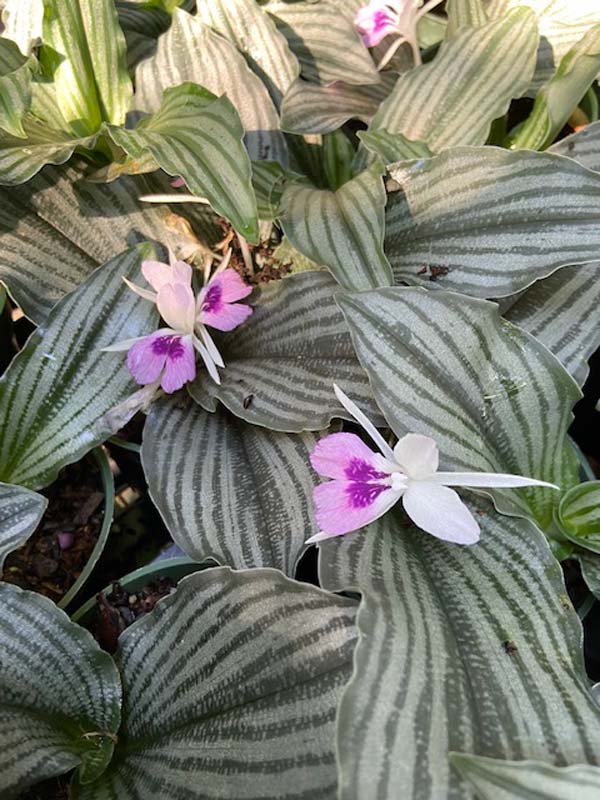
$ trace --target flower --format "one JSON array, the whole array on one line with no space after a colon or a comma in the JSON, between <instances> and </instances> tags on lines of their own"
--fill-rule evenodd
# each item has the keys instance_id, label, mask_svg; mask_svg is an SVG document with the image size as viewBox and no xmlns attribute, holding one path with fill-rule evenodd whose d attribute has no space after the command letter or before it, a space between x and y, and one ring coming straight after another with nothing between
<instances>
[{"instance_id":1,"label":"flower","mask_svg":"<svg viewBox=\"0 0 600 800\"><path fill-rule=\"evenodd\" d=\"M368 5L359 9L355 18L355 24L361 36L363 43L368 47L373 47L378 45L387 35L399 33L397 12L392 9L386 0L371 0Z\"/></svg>"},{"instance_id":2,"label":"flower","mask_svg":"<svg viewBox=\"0 0 600 800\"><path fill-rule=\"evenodd\" d=\"M401 438L392 449L373 425L344 392L334 385L336 396L345 408L373 439L380 452L373 451L355 434L342 432L329 435L320 440L311 454L311 464L318 474L333 479L317 486L314 491L316 516L321 532L306 541L311 543L352 532L379 518L401 499L405 512L420 529L441 539L461 544L472 544L479 540L479 525L452 486L476 488L513 488L531 486L559 487L546 482L510 474L439 472L439 452L435 441L427 436L410 433Z\"/></svg>"}]
</instances>

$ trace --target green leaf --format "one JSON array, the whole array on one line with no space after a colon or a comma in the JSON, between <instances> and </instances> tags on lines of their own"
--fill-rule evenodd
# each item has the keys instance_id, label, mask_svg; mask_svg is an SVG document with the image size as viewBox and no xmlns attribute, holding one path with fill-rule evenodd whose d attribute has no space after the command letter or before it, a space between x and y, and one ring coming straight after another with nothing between
<instances>
[{"instance_id":1,"label":"green leaf","mask_svg":"<svg viewBox=\"0 0 600 800\"><path fill-rule=\"evenodd\" d=\"M129 71L133 72L138 63L144 59L152 56L156 50L158 38L167 31L171 23L170 15L159 7L150 7L131 0L116 0L119 25L123 32L126 42L126 57ZM139 88L136 84L136 95Z\"/></svg>"},{"instance_id":2,"label":"green leaf","mask_svg":"<svg viewBox=\"0 0 600 800\"><path fill-rule=\"evenodd\" d=\"M374 404L366 375L357 362L347 326L333 296L337 286L327 272L303 272L272 282L257 290L249 300L255 311L244 325L222 337L217 343L227 368L221 372L222 383L218 387L203 371L189 388L193 398L209 411L215 411L218 399L238 417L252 424L284 432L318 431L326 428L333 417L348 416L333 394L333 382L343 384L369 414L381 416Z\"/></svg>"},{"instance_id":3,"label":"green leaf","mask_svg":"<svg viewBox=\"0 0 600 800\"><path fill-rule=\"evenodd\" d=\"M367 150L380 158L386 166L404 160L428 158L434 154L424 142L411 140L399 133L390 133L383 129L379 130L358 132L358 137Z\"/></svg>"},{"instance_id":4,"label":"green leaf","mask_svg":"<svg viewBox=\"0 0 600 800\"><path fill-rule=\"evenodd\" d=\"M222 408L215 413L208 413L190 400L186 406L177 401L154 403L144 428L142 462L150 493L176 543L187 555L198 560L209 557L235 568L274 567L293 578L298 559L305 549L305 539L317 532L312 511L312 490L317 480L309 460L310 453L318 441L318 436L310 433L295 435L272 432L237 419Z\"/></svg>"},{"instance_id":5,"label":"green leaf","mask_svg":"<svg viewBox=\"0 0 600 800\"><path fill-rule=\"evenodd\" d=\"M47 168L24 187L0 188L0 280L7 285L11 295L29 317L39 324L43 321L54 304L66 294L80 285L96 267L127 247L146 239L169 240L170 246L176 249L191 242L176 227L176 222L184 222L165 207L139 205L138 196L144 193L144 183L126 177L108 186L85 182L76 170Z\"/></svg>"},{"instance_id":6,"label":"green leaf","mask_svg":"<svg viewBox=\"0 0 600 800\"><path fill-rule=\"evenodd\" d=\"M499 297L511 294L552 273L559 267L597 261L600 235L597 219L600 209L600 177L570 160L554 155L531 152L512 152L497 148L457 148L430 159L399 164L389 173L404 191L391 193L386 219L386 249L396 280L429 286L432 279L445 288L480 297Z\"/></svg>"},{"instance_id":7,"label":"green leaf","mask_svg":"<svg viewBox=\"0 0 600 800\"><path fill-rule=\"evenodd\" d=\"M161 601L152 613L137 621L121 635L117 655L124 688L123 725L113 763L97 782L78 791L79 800L128 800L148 796L181 800L195 796L233 800L289 800L333 798L336 787L334 740L336 706L342 690L352 671L352 652L355 641L354 602L290 580L273 570L234 571L214 568L183 579L175 594Z\"/></svg>"},{"instance_id":8,"label":"green leaf","mask_svg":"<svg viewBox=\"0 0 600 800\"><path fill-rule=\"evenodd\" d=\"M594 762L598 759L598 708L588 688L581 651L582 629L567 597L561 572L540 532L529 521L497 516L486 502L475 503L483 533L479 544L467 547L441 542L411 526L399 512L391 512L363 531L320 543L320 582L330 590L355 589L363 596L357 620L359 637L353 677L342 698L338 714L338 745L340 768L339 800L371 798L472 798L472 792L448 764L448 751L465 751L496 758L534 758L563 763Z\"/></svg>"},{"instance_id":9,"label":"green leaf","mask_svg":"<svg viewBox=\"0 0 600 800\"><path fill-rule=\"evenodd\" d=\"M383 249L384 214L386 195L381 177L368 169L334 192L290 182L284 190L281 201L280 222L286 235L297 249L313 261L328 267L337 281L346 289L362 289L390 285L393 279L390 266Z\"/></svg>"},{"instance_id":10,"label":"green leaf","mask_svg":"<svg viewBox=\"0 0 600 800\"><path fill-rule=\"evenodd\" d=\"M371 123L369 131L384 129L390 133L402 133L409 139L423 141L435 152L460 145L483 145L487 139L492 122L506 112L512 99L519 97L528 89L533 71L538 40L536 18L530 10L521 7L500 20L474 29L461 29L456 36L442 44L434 60L400 76L391 94L383 103Z\"/></svg>"},{"instance_id":11,"label":"green leaf","mask_svg":"<svg viewBox=\"0 0 600 800\"><path fill-rule=\"evenodd\" d=\"M553 353L582 388L589 372L588 360L600 346L600 329L598 325L597 312L600 302L600 261L586 265L565 267L548 277L535 283L518 296L504 313L505 318L527 331L544 344Z\"/></svg>"},{"instance_id":12,"label":"green leaf","mask_svg":"<svg viewBox=\"0 0 600 800\"><path fill-rule=\"evenodd\" d=\"M252 161L252 184L257 202L259 220L275 220L281 199L283 187L286 179L286 172L278 161Z\"/></svg>"},{"instance_id":13,"label":"green leaf","mask_svg":"<svg viewBox=\"0 0 600 800\"><path fill-rule=\"evenodd\" d=\"M0 381L0 415L12 421L0 434L0 480L36 489L52 483L63 466L78 460L87 452L115 432L107 415L112 408L127 398L136 388L121 353L103 353L102 348L112 343L152 332L157 322L155 307L131 291L123 282L123 276L135 280L139 278L142 260L154 257L153 247L141 245L116 257L93 273L80 287L62 300L52 309L43 327L36 329Z\"/></svg>"},{"instance_id":14,"label":"green leaf","mask_svg":"<svg viewBox=\"0 0 600 800\"><path fill-rule=\"evenodd\" d=\"M290 86L299 75L300 67L285 38L277 29L274 20L253 0L198 0L197 5L197 15L200 20L233 43L244 55L254 72L262 79L277 107L280 107L281 100Z\"/></svg>"},{"instance_id":15,"label":"green leaf","mask_svg":"<svg viewBox=\"0 0 600 800\"><path fill-rule=\"evenodd\" d=\"M392 72L383 72L381 83L359 86L338 82L329 86L321 86L300 80L293 83L285 95L281 108L281 126L284 131L300 134L324 134L334 131L351 119L357 119L369 123L382 102L389 96L397 80L397 74Z\"/></svg>"},{"instance_id":16,"label":"green leaf","mask_svg":"<svg viewBox=\"0 0 600 800\"><path fill-rule=\"evenodd\" d=\"M191 80L217 95L226 94L238 112L245 131L245 142L251 159L273 159L285 165L287 161L287 151L283 135L279 129L279 115L262 81L248 66L244 58L228 40L214 32L197 17L177 9L173 13L172 24L167 33L160 37L156 54L139 65L136 72L136 107L152 113L159 109L163 90Z\"/></svg>"},{"instance_id":17,"label":"green leaf","mask_svg":"<svg viewBox=\"0 0 600 800\"><path fill-rule=\"evenodd\" d=\"M21 54L16 44L7 39L0 38L0 128L16 137L26 137L22 122L22 117L31 104L31 87L32 73L36 67L36 62L34 58L27 58Z\"/></svg>"},{"instance_id":18,"label":"green leaf","mask_svg":"<svg viewBox=\"0 0 600 800\"><path fill-rule=\"evenodd\" d=\"M600 71L600 24L589 30L581 40L574 45L562 59L555 74L549 82L543 86L535 101L531 114L511 140L511 148L541 150L549 146L562 129Z\"/></svg>"},{"instance_id":19,"label":"green leaf","mask_svg":"<svg viewBox=\"0 0 600 800\"><path fill-rule=\"evenodd\" d=\"M23 55L30 55L33 48L41 36L44 12L43 0L3 0L1 10L1 20L4 26L2 37L14 41Z\"/></svg>"},{"instance_id":20,"label":"green leaf","mask_svg":"<svg viewBox=\"0 0 600 800\"><path fill-rule=\"evenodd\" d=\"M548 152L569 157L575 160L588 169L595 171L600 171L600 121L587 126L582 130L567 137L561 140L549 148Z\"/></svg>"},{"instance_id":21,"label":"green leaf","mask_svg":"<svg viewBox=\"0 0 600 800\"><path fill-rule=\"evenodd\" d=\"M568 539L586 550L596 553L600 553L600 481L590 481L571 488L561 499L557 512L557 518L561 531Z\"/></svg>"},{"instance_id":22,"label":"green leaf","mask_svg":"<svg viewBox=\"0 0 600 800\"><path fill-rule=\"evenodd\" d=\"M451 38L462 28L476 28L485 25L489 20L481 0L447 0L446 5L446 11L448 19L448 25L446 31L446 38Z\"/></svg>"},{"instance_id":23,"label":"green leaf","mask_svg":"<svg viewBox=\"0 0 600 800\"><path fill-rule=\"evenodd\" d=\"M207 199L218 214L226 217L237 231L252 243L258 243L258 224L256 202L251 185L251 163L242 142L244 131L236 110L226 96L218 98L207 90L193 83L185 83L164 91L162 103L157 113L143 119L134 130L112 127L108 129L111 137L131 158L140 158L148 150L160 167L170 175L183 177L191 192Z\"/></svg>"},{"instance_id":24,"label":"green leaf","mask_svg":"<svg viewBox=\"0 0 600 800\"><path fill-rule=\"evenodd\" d=\"M18 486L0 483L0 576L7 555L22 545L34 531L40 521L47 506L47 499L39 494Z\"/></svg>"},{"instance_id":25,"label":"green leaf","mask_svg":"<svg viewBox=\"0 0 600 800\"><path fill-rule=\"evenodd\" d=\"M53 77L59 106L64 119L76 136L86 136L97 132L103 121L117 125L123 124L133 91L126 65L126 42L118 23L118 16L113 0L44 0L43 45L40 56L44 68Z\"/></svg>"},{"instance_id":26,"label":"green leaf","mask_svg":"<svg viewBox=\"0 0 600 800\"><path fill-rule=\"evenodd\" d=\"M537 478L567 488L577 482L576 458L565 437L572 418L571 409L581 395L576 385L550 352L532 337L501 318L496 304L442 291L428 292L421 289L392 288L340 296L338 301L348 321L359 360L368 373L377 403L397 437L411 431L432 436L439 446L444 470L510 473ZM524 490L489 490L499 510L508 512L533 515L544 528L550 524L559 493L548 489L533 488Z\"/></svg>"},{"instance_id":27,"label":"green leaf","mask_svg":"<svg viewBox=\"0 0 600 800\"><path fill-rule=\"evenodd\" d=\"M533 800L537 798L552 798L552 800L596 800L600 793L600 768L586 764L580 764L567 767L560 767L534 760L520 761L500 760L462 753L451 753L450 762L477 792L477 797L483 800Z\"/></svg>"},{"instance_id":28,"label":"green leaf","mask_svg":"<svg viewBox=\"0 0 600 800\"><path fill-rule=\"evenodd\" d=\"M111 657L100 649L89 633L76 625L46 597L0 582L0 675L0 794L8 800L19 795L29 786L46 778L65 773L76 767L83 780L95 778L102 773L111 757L115 736L120 720L121 687L117 670Z\"/></svg>"},{"instance_id":29,"label":"green leaf","mask_svg":"<svg viewBox=\"0 0 600 800\"><path fill-rule=\"evenodd\" d=\"M597 599L600 599L600 557L597 553L586 550L580 550L576 556L580 564L583 579L588 588Z\"/></svg>"},{"instance_id":30,"label":"green leaf","mask_svg":"<svg viewBox=\"0 0 600 800\"><path fill-rule=\"evenodd\" d=\"M352 164L355 151L349 138L341 129L323 136L323 170L329 190L336 191L352 179Z\"/></svg>"},{"instance_id":31,"label":"green leaf","mask_svg":"<svg viewBox=\"0 0 600 800\"><path fill-rule=\"evenodd\" d=\"M380 83L380 77L368 50L362 42L354 21L345 16L333 2L322 0L315 2L287 2L283 0L276 0L266 5L266 10L275 20L278 30L285 36L292 51L299 60L302 76L306 80L326 85L339 81L359 85Z\"/></svg>"}]
</instances>

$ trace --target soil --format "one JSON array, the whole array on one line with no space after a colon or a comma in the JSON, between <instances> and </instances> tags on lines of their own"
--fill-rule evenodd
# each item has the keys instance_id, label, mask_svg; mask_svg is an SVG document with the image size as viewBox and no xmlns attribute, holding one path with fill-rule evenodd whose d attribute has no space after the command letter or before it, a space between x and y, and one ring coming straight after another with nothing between
<instances>
[{"instance_id":1,"label":"soil","mask_svg":"<svg viewBox=\"0 0 600 800\"><path fill-rule=\"evenodd\" d=\"M249 285L257 285L280 279L292 271L292 265L278 260L274 257L274 251L279 243L279 239L262 243L256 246L249 244L247 246L252 258L254 266L253 270L248 269L244 260L238 237L228 221L220 217L218 221L223 233L223 241L216 247L226 253L228 247L232 247L232 254L230 266L238 272Z\"/></svg>"},{"instance_id":2,"label":"soil","mask_svg":"<svg viewBox=\"0 0 600 800\"><path fill-rule=\"evenodd\" d=\"M56 602L60 600L72 586L85 566L97 541L103 521L104 495L99 471L91 456L62 470L57 480L49 487L41 492L49 499L48 507L35 532L23 546L9 555L6 559L3 580L42 594Z\"/></svg>"}]
</instances>

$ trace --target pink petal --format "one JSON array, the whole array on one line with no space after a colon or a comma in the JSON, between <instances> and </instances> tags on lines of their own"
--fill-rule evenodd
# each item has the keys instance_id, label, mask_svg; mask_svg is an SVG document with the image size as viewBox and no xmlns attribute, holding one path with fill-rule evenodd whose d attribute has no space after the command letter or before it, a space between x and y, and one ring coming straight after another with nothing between
<instances>
[{"instance_id":1,"label":"pink petal","mask_svg":"<svg viewBox=\"0 0 600 800\"><path fill-rule=\"evenodd\" d=\"M153 288L157 292L164 286L169 283L182 283L191 287L192 275L192 267L185 262L181 261L177 261L172 265L156 261L148 261L142 262L142 272L146 280Z\"/></svg>"},{"instance_id":2,"label":"pink petal","mask_svg":"<svg viewBox=\"0 0 600 800\"><path fill-rule=\"evenodd\" d=\"M344 534L361 528L383 515L397 502L401 494L387 486L375 482L369 483L362 483L344 480L333 480L315 487L313 494L316 511L316 520L323 533L334 535Z\"/></svg>"},{"instance_id":3,"label":"pink petal","mask_svg":"<svg viewBox=\"0 0 600 800\"><path fill-rule=\"evenodd\" d=\"M418 527L438 538L443 540L460 544L470 545L478 541L480 534L479 525L459 496L454 490L440 485L424 482L415 482L410 484L402 499L403 505L407 514Z\"/></svg>"},{"instance_id":4,"label":"pink petal","mask_svg":"<svg viewBox=\"0 0 600 800\"><path fill-rule=\"evenodd\" d=\"M178 331L192 332L194 326L195 310L195 301L191 287L180 283L168 283L161 287L157 295L157 307L161 316L169 326Z\"/></svg>"},{"instance_id":5,"label":"pink petal","mask_svg":"<svg viewBox=\"0 0 600 800\"><path fill-rule=\"evenodd\" d=\"M180 188L185 186L185 182L183 178L181 177L175 177L170 183L170 185L174 188Z\"/></svg>"},{"instance_id":6,"label":"pink petal","mask_svg":"<svg viewBox=\"0 0 600 800\"><path fill-rule=\"evenodd\" d=\"M368 47L373 47L379 44L388 34L398 34L397 21L397 16L389 8L386 2L382 0L371 0L370 4L358 10L355 20L355 24L362 38L364 44Z\"/></svg>"},{"instance_id":7,"label":"pink petal","mask_svg":"<svg viewBox=\"0 0 600 800\"><path fill-rule=\"evenodd\" d=\"M234 269L228 268L216 274L209 282L203 291L206 291L212 287L217 286L222 290L220 295L222 300L227 303L235 302L248 296L253 290Z\"/></svg>"},{"instance_id":8,"label":"pink petal","mask_svg":"<svg viewBox=\"0 0 600 800\"><path fill-rule=\"evenodd\" d=\"M369 481L387 477L390 471L385 460L381 455L371 450L356 434L348 433L336 433L324 437L317 443L310 456L311 463L316 472L325 477L348 480Z\"/></svg>"},{"instance_id":9,"label":"pink petal","mask_svg":"<svg viewBox=\"0 0 600 800\"><path fill-rule=\"evenodd\" d=\"M202 311L200 320L203 324L215 328L222 331L230 331L242 324L252 313L252 308L244 304L236 303L222 303L220 309L210 312Z\"/></svg>"},{"instance_id":10,"label":"pink petal","mask_svg":"<svg viewBox=\"0 0 600 800\"><path fill-rule=\"evenodd\" d=\"M168 350L168 346L171 336L163 331L158 331L135 342L130 348L127 355L127 366L137 383L141 385L147 385L159 379L164 366Z\"/></svg>"},{"instance_id":11,"label":"pink petal","mask_svg":"<svg viewBox=\"0 0 600 800\"><path fill-rule=\"evenodd\" d=\"M173 336L166 359L165 369L161 382L161 386L166 393L172 393L180 389L189 381L193 380L196 375L195 353L192 342L192 337L188 336L174 337Z\"/></svg>"}]
</instances>

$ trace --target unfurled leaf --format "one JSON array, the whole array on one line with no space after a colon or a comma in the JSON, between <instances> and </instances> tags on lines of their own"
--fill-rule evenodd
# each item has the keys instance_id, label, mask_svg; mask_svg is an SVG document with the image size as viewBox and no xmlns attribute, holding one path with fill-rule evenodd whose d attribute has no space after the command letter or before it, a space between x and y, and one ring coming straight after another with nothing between
<instances>
[{"instance_id":1,"label":"unfurled leaf","mask_svg":"<svg viewBox=\"0 0 600 800\"><path fill-rule=\"evenodd\" d=\"M325 134L336 130L350 119L358 119L366 123L370 122L382 102L389 96L398 77L396 73L383 72L381 83L359 86L338 82L328 86L322 86L299 80L292 84L284 98L281 110L282 117L281 124L283 130L299 134Z\"/></svg>"},{"instance_id":2,"label":"unfurled leaf","mask_svg":"<svg viewBox=\"0 0 600 800\"><path fill-rule=\"evenodd\" d=\"M14 41L24 55L30 55L34 46L41 36L44 11L43 0L3 0L1 10L1 21L4 26L2 37Z\"/></svg>"},{"instance_id":3,"label":"unfurled leaf","mask_svg":"<svg viewBox=\"0 0 600 800\"><path fill-rule=\"evenodd\" d=\"M396 165L389 173L404 191L391 194L386 217L386 250L397 280L430 286L432 280L444 288L480 297L499 297L511 294L552 273L559 267L597 260L600 243L600 228L597 221L600 210L600 176L567 159L554 155L531 152L512 152L497 148L457 148L430 159Z\"/></svg>"},{"instance_id":4,"label":"unfurled leaf","mask_svg":"<svg viewBox=\"0 0 600 800\"><path fill-rule=\"evenodd\" d=\"M228 39L244 54L255 73L262 79L278 109L282 98L299 74L299 65L284 36L277 30L274 20L253 0L197 0L197 15L200 20Z\"/></svg>"},{"instance_id":5,"label":"unfurled leaf","mask_svg":"<svg viewBox=\"0 0 600 800\"><path fill-rule=\"evenodd\" d=\"M169 31L159 38L156 54L139 65L136 72L136 107L152 113L159 109L164 89L191 81L201 85L216 95L226 94L239 114L245 131L245 144L252 159L270 159L286 164L287 152L283 136L279 128L279 116L264 84L249 68L243 56L230 41L214 32L197 17L176 8Z\"/></svg>"},{"instance_id":6,"label":"unfurled leaf","mask_svg":"<svg viewBox=\"0 0 600 800\"><path fill-rule=\"evenodd\" d=\"M358 358L369 375L376 401L398 438L410 431L432 436L439 445L443 467L447 470L511 473L547 481L567 489L578 481L575 455L565 439L572 417L571 410L580 395L575 383L551 354L532 337L502 319L495 304L452 293L406 288L392 288L340 296L338 300L349 324ZM488 490L500 510L533 515L543 527L549 525L560 494L548 489L532 488L524 490Z\"/></svg>"},{"instance_id":7,"label":"unfurled leaf","mask_svg":"<svg viewBox=\"0 0 600 800\"><path fill-rule=\"evenodd\" d=\"M587 32L583 38L572 47L562 59L555 74L549 82L543 86L535 101L533 112L511 140L511 148L541 150L548 146L562 129L600 71L600 23Z\"/></svg>"},{"instance_id":8,"label":"unfurled leaf","mask_svg":"<svg viewBox=\"0 0 600 800\"><path fill-rule=\"evenodd\" d=\"M361 800L374 797L472 798L471 790L450 766L448 751L472 752L495 758L518 759L531 758L563 763L585 763L597 761L598 709L588 687L581 652L581 627L567 597L561 572L540 532L528 521L499 516L483 501L474 504L482 530L481 542L468 548L442 542L411 526L399 513L391 512L365 530L320 543L320 573L322 585L331 590L360 590L363 597L357 620L360 633L353 677L343 696L338 714L338 738L341 800Z\"/></svg>"},{"instance_id":9,"label":"unfurled leaf","mask_svg":"<svg viewBox=\"0 0 600 800\"><path fill-rule=\"evenodd\" d=\"M447 0L445 9L448 17L448 25L446 31L446 38L450 38L456 34L458 30L464 27L471 28L476 28L484 25L489 21L482 0Z\"/></svg>"},{"instance_id":10,"label":"unfurled leaf","mask_svg":"<svg viewBox=\"0 0 600 800\"><path fill-rule=\"evenodd\" d=\"M18 486L0 483L0 576L2 572L3 563L8 554L19 547L26 541L36 528L47 506L47 499L39 494Z\"/></svg>"},{"instance_id":11,"label":"unfurled leaf","mask_svg":"<svg viewBox=\"0 0 600 800\"><path fill-rule=\"evenodd\" d=\"M112 765L96 782L80 788L76 796L82 800L132 800L151 793L157 798L184 800L193 796L234 800L327 800L334 797L337 783L335 753L335 713L340 694L352 671L355 602L287 579L275 570L234 571L214 568L185 578L174 593L122 634L116 657L123 683L123 724Z\"/></svg>"},{"instance_id":12,"label":"unfurled leaf","mask_svg":"<svg viewBox=\"0 0 600 800\"><path fill-rule=\"evenodd\" d=\"M0 38L0 129L16 137L26 137L22 122L22 117L31 104L31 87L32 73L35 68L35 59L23 56L16 44L7 39Z\"/></svg>"},{"instance_id":13,"label":"unfurled leaf","mask_svg":"<svg viewBox=\"0 0 600 800\"><path fill-rule=\"evenodd\" d=\"M587 764L580 764L564 767L533 760L519 761L501 760L463 753L451 753L450 758L451 764L474 789L481 800L533 800L533 798L552 798L552 800L595 800L600 794L600 767Z\"/></svg>"},{"instance_id":14,"label":"unfurled leaf","mask_svg":"<svg viewBox=\"0 0 600 800\"><path fill-rule=\"evenodd\" d=\"M323 136L322 146L323 150L323 172L329 189L336 191L346 183L351 180L353 175L352 164L355 152L352 143L346 134L341 129Z\"/></svg>"},{"instance_id":15,"label":"unfurled leaf","mask_svg":"<svg viewBox=\"0 0 600 800\"><path fill-rule=\"evenodd\" d=\"M268 284L256 291L249 301L255 311L242 326L223 336L218 345L226 365L221 374L222 385L218 386L203 372L189 388L193 397L207 410L215 411L218 399L238 417L248 422L274 430L290 432L317 431L326 428L333 417L347 415L333 393L333 381L345 387L370 415L380 420L380 414L373 402L366 374L357 362L347 326L333 296L338 287L327 272L303 272Z\"/></svg>"},{"instance_id":16,"label":"unfurled leaf","mask_svg":"<svg viewBox=\"0 0 600 800\"><path fill-rule=\"evenodd\" d=\"M550 147L547 152L569 157L577 161L583 166L591 170L600 172L600 121L587 126L582 130L567 137L561 140Z\"/></svg>"},{"instance_id":17,"label":"unfurled leaf","mask_svg":"<svg viewBox=\"0 0 600 800\"><path fill-rule=\"evenodd\" d=\"M550 349L581 387L585 383L589 370L588 359L600 346L600 327L598 323L598 309L600 305L600 261L586 265L565 267L548 277L535 283L518 296L503 315L507 319L530 333Z\"/></svg>"},{"instance_id":18,"label":"unfurled leaf","mask_svg":"<svg viewBox=\"0 0 600 800\"><path fill-rule=\"evenodd\" d=\"M285 171L278 161L252 161L252 184L257 202L259 220L274 220L277 215L281 199L283 187L286 179Z\"/></svg>"},{"instance_id":19,"label":"unfurled leaf","mask_svg":"<svg viewBox=\"0 0 600 800\"><path fill-rule=\"evenodd\" d=\"M328 267L338 282L347 289L362 289L390 285L393 280L390 266L383 250L384 214L386 195L381 177L370 170L366 170L336 191L323 190L300 184L289 183L284 190L281 201L280 222L286 235L297 249L313 261Z\"/></svg>"},{"instance_id":20,"label":"unfurled leaf","mask_svg":"<svg viewBox=\"0 0 600 800\"><path fill-rule=\"evenodd\" d=\"M463 28L453 38L443 43L434 60L400 76L391 94L383 103L371 122L369 131L384 129L389 133L403 133L408 139L424 141L434 152L462 145L480 145L486 142L492 121L506 112L512 99L522 96L529 86L533 72L538 39L536 17L529 9L521 8L500 19L477 28Z\"/></svg>"},{"instance_id":21,"label":"unfurled leaf","mask_svg":"<svg viewBox=\"0 0 600 800\"><path fill-rule=\"evenodd\" d=\"M364 146L367 150L380 158L385 165L393 164L399 161L431 157L433 154L429 147L423 142L411 140L399 133L390 133L382 129L377 130L359 132L358 136Z\"/></svg>"},{"instance_id":22,"label":"unfurled leaf","mask_svg":"<svg viewBox=\"0 0 600 800\"><path fill-rule=\"evenodd\" d=\"M216 212L226 217L237 231L251 242L258 243L258 226L256 202L251 185L251 163L242 142L244 131L236 110L226 96L218 98L207 90L193 83L185 83L164 91L162 103L157 113L143 119L134 130L112 127L108 130L113 140L132 158L141 158L148 150L160 167L170 175L183 177L190 191L201 197L206 197Z\"/></svg>"},{"instance_id":23,"label":"unfurled leaf","mask_svg":"<svg viewBox=\"0 0 600 800\"><path fill-rule=\"evenodd\" d=\"M124 35L119 26L117 13L113 0L43 0L45 9L42 36L44 46L40 56L43 67L53 80L61 113L69 127L77 137L87 136L97 132L102 122L119 125L124 123L133 90L127 70L125 57L126 47Z\"/></svg>"},{"instance_id":24,"label":"unfurled leaf","mask_svg":"<svg viewBox=\"0 0 600 800\"><path fill-rule=\"evenodd\" d=\"M557 518L562 532L574 543L587 550L600 554L600 481L590 481L571 488L561 499L557 514Z\"/></svg>"},{"instance_id":25,"label":"unfurled leaf","mask_svg":"<svg viewBox=\"0 0 600 800\"><path fill-rule=\"evenodd\" d=\"M176 543L190 557L200 560L210 557L236 568L257 567L274 567L293 577L307 538L317 532L313 517L311 495L317 479L308 458L319 437L313 434L293 435L273 432L238 419L221 407L216 413L206 412L190 399L186 406L177 401L165 401L154 405L144 428L142 460L150 493Z\"/></svg>"},{"instance_id":26,"label":"unfurled leaf","mask_svg":"<svg viewBox=\"0 0 600 800\"><path fill-rule=\"evenodd\" d=\"M285 0L274 0L266 5L266 10L274 18L279 31L285 36L292 51L299 60L302 76L305 80L326 85L339 81L359 85L380 83L380 77L373 60L361 40L353 20L344 15L336 5L329 0L307 1L290 3Z\"/></svg>"},{"instance_id":27,"label":"unfurled leaf","mask_svg":"<svg viewBox=\"0 0 600 800\"><path fill-rule=\"evenodd\" d=\"M115 432L106 416L111 409L135 391L136 387L127 368L122 353L103 353L102 349L117 340L123 340L154 331L157 321L155 306L135 294L122 281L123 276L135 281L140 279L140 268L142 260L154 257L154 250L148 245L141 245L116 257L98 269L76 290L68 295L53 308L42 327L36 329L0 380L0 416L11 421L10 426L3 426L0 436L0 480L36 489L52 483L63 466L76 461Z\"/></svg>"},{"instance_id":28,"label":"unfurled leaf","mask_svg":"<svg viewBox=\"0 0 600 800\"><path fill-rule=\"evenodd\" d=\"M0 795L8 800L19 795L32 784L77 768L81 780L92 780L102 773L111 757L120 720L121 687L117 670L110 656L102 651L89 633L73 623L49 600L36 593L26 591L6 583L0 583L0 723Z\"/></svg>"}]
</instances>

